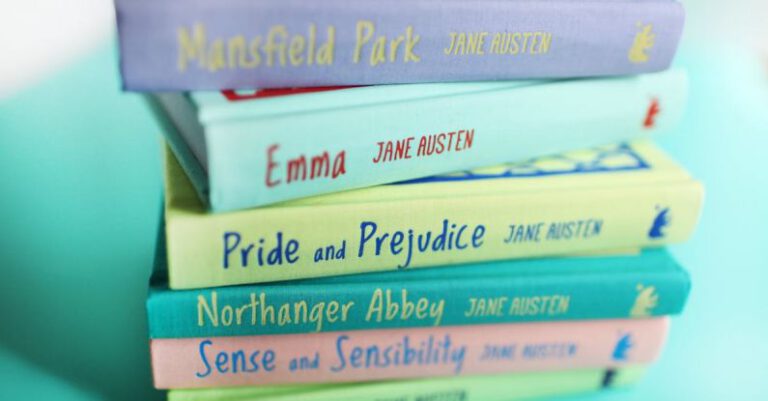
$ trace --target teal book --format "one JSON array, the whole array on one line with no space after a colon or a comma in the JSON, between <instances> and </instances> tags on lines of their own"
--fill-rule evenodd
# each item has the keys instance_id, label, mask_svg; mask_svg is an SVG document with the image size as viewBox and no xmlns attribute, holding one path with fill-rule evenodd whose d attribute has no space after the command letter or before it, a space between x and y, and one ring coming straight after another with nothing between
<instances>
[{"instance_id":1,"label":"teal book","mask_svg":"<svg viewBox=\"0 0 768 401\"><path fill-rule=\"evenodd\" d=\"M156 96L158 116L172 149L205 205L214 212L232 211L314 196L464 170L480 168L568 151L649 137L674 127L682 112L686 96L685 72L672 70L642 76L596 79L550 81L446 83L314 89L170 93Z\"/></svg>"},{"instance_id":2,"label":"teal book","mask_svg":"<svg viewBox=\"0 0 768 401\"><path fill-rule=\"evenodd\" d=\"M654 249L634 255L584 256L459 265L435 269L406 270L397 274L376 273L279 283L191 290L170 290L160 274L156 274L147 303L150 338L172 338L262 335L396 328L492 324L561 320L636 318L678 314L683 308L691 286L689 276L664 249ZM155 270L163 273L165 258L161 239Z\"/></svg>"}]
</instances>

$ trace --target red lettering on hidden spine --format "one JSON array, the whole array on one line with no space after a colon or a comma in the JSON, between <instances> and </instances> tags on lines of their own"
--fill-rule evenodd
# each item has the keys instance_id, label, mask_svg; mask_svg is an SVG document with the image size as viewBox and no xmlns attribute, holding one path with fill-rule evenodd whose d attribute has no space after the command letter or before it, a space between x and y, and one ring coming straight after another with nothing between
<instances>
[{"instance_id":1,"label":"red lettering on hidden spine","mask_svg":"<svg viewBox=\"0 0 768 401\"><path fill-rule=\"evenodd\" d=\"M300 88L287 88L261 89L245 92L246 91L222 90L221 93L228 101L233 102L274 97L295 95L309 93L339 90L357 87L355 86L328 86L324 87Z\"/></svg>"}]
</instances>

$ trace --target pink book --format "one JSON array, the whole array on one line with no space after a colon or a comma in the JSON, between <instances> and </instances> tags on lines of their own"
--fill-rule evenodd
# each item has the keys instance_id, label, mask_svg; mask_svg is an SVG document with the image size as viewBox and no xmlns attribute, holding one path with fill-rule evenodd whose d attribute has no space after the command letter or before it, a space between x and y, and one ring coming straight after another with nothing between
<instances>
[{"instance_id":1,"label":"pink book","mask_svg":"<svg viewBox=\"0 0 768 401\"><path fill-rule=\"evenodd\" d=\"M652 362L659 354L668 330L668 318L584 321L398 329L287 335L159 339L151 340L151 353L155 386L160 389L239 386L290 383L350 382L419 377L484 374L520 371L560 370L574 368L619 367Z\"/></svg>"}]
</instances>

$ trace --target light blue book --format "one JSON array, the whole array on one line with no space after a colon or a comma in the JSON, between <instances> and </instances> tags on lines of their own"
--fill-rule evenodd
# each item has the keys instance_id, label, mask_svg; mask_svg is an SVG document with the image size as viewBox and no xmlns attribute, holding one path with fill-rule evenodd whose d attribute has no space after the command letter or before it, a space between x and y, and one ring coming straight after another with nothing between
<instances>
[{"instance_id":1,"label":"light blue book","mask_svg":"<svg viewBox=\"0 0 768 401\"><path fill-rule=\"evenodd\" d=\"M243 92L215 92L184 94L164 94L157 97L165 124L165 131L173 150L203 201L214 211L226 211L266 205L287 200L487 166L643 137L671 127L680 118L686 94L686 79L683 72L675 70L633 77L584 80L431 84Z\"/></svg>"}]
</instances>

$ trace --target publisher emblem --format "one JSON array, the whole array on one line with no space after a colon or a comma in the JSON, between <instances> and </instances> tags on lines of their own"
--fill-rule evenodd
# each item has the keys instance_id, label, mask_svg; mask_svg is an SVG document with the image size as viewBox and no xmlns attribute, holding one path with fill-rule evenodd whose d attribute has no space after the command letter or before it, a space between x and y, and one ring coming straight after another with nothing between
<instances>
[{"instance_id":1,"label":"publisher emblem","mask_svg":"<svg viewBox=\"0 0 768 401\"><path fill-rule=\"evenodd\" d=\"M613 361L626 361L628 358L628 354L629 350L633 347L632 336L630 332L625 334L621 335L615 346L612 356Z\"/></svg>"},{"instance_id":2,"label":"publisher emblem","mask_svg":"<svg viewBox=\"0 0 768 401\"><path fill-rule=\"evenodd\" d=\"M638 284L636 288L637 294L635 301L630 312L630 317L646 317L651 316L653 310L658 304L659 297L654 286L645 286L642 284Z\"/></svg>"},{"instance_id":3,"label":"publisher emblem","mask_svg":"<svg viewBox=\"0 0 768 401\"><path fill-rule=\"evenodd\" d=\"M653 98L650 103L643 124L644 128L650 129L655 127L656 119L661 110L659 106L659 102L657 98Z\"/></svg>"},{"instance_id":4,"label":"publisher emblem","mask_svg":"<svg viewBox=\"0 0 768 401\"><path fill-rule=\"evenodd\" d=\"M657 212L650 229L648 233L648 237L652 239L659 239L664 238L666 234L664 231L670 223L670 211L669 207L662 207L656 206Z\"/></svg>"},{"instance_id":5,"label":"publisher emblem","mask_svg":"<svg viewBox=\"0 0 768 401\"><path fill-rule=\"evenodd\" d=\"M637 26L639 30L635 36L632 46L629 51L628 56L629 61L636 64L642 63L646 63L649 59L648 51L653 48L655 41L655 35L652 31L652 24L643 24L638 21Z\"/></svg>"}]
</instances>

